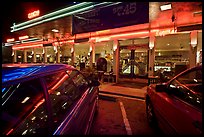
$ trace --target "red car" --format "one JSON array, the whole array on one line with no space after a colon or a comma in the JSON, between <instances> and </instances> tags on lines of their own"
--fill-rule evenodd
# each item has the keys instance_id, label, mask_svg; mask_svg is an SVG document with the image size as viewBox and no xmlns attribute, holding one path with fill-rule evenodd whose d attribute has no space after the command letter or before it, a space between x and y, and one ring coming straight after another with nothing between
<instances>
[{"instance_id":1,"label":"red car","mask_svg":"<svg viewBox=\"0 0 204 137\"><path fill-rule=\"evenodd\" d=\"M164 134L173 135L202 135L202 64L201 66L197 66L186 70L182 72L167 82L165 83L154 84L150 84L147 89L146 98L146 112L148 121L151 127L159 127Z\"/></svg>"}]
</instances>

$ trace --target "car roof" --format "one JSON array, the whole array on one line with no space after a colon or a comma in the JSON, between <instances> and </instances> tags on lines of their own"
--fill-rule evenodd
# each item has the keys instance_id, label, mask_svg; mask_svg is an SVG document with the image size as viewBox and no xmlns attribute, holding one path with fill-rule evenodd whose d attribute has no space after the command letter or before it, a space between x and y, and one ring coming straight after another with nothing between
<instances>
[{"instance_id":1,"label":"car roof","mask_svg":"<svg viewBox=\"0 0 204 137\"><path fill-rule=\"evenodd\" d=\"M56 72L57 71L66 69L69 70L77 70L74 67L66 64L2 64L2 83L4 83L12 81L19 79L26 78L34 76L39 76L46 73Z\"/></svg>"}]
</instances>

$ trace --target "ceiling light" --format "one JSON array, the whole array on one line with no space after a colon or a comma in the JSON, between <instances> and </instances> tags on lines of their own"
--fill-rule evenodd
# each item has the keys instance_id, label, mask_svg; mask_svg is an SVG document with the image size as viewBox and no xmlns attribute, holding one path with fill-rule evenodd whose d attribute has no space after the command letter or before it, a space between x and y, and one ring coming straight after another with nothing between
<instances>
[{"instance_id":1,"label":"ceiling light","mask_svg":"<svg viewBox=\"0 0 204 137\"><path fill-rule=\"evenodd\" d=\"M58 32L60 31L56 29L52 29L53 32Z\"/></svg>"},{"instance_id":2,"label":"ceiling light","mask_svg":"<svg viewBox=\"0 0 204 137\"><path fill-rule=\"evenodd\" d=\"M171 4L168 4L160 6L161 11L172 9Z\"/></svg>"}]
</instances>

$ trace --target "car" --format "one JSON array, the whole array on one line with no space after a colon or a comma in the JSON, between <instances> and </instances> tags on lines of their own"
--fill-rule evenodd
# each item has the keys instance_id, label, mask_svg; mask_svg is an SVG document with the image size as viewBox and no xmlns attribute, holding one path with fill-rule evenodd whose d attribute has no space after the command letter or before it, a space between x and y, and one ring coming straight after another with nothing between
<instances>
[{"instance_id":1,"label":"car","mask_svg":"<svg viewBox=\"0 0 204 137\"><path fill-rule=\"evenodd\" d=\"M0 131L4 135L68 135L72 134L83 135L89 134L94 118L94 116L97 112L98 107L99 81L86 78L81 72L72 66L64 64L2 64L2 92L1 125Z\"/></svg>"},{"instance_id":2,"label":"car","mask_svg":"<svg viewBox=\"0 0 204 137\"><path fill-rule=\"evenodd\" d=\"M202 65L187 69L166 82L162 82L155 84L151 84L147 87L147 91L145 96L146 110L147 119L150 126L160 130L162 134L171 135L202 135Z\"/></svg>"}]
</instances>

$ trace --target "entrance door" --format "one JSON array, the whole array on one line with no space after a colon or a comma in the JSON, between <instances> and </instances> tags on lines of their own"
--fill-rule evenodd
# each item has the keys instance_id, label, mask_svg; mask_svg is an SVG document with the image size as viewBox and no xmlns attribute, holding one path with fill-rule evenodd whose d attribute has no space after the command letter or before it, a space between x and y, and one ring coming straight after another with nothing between
<instances>
[{"instance_id":1,"label":"entrance door","mask_svg":"<svg viewBox=\"0 0 204 137\"><path fill-rule=\"evenodd\" d=\"M134 45L132 46L121 46L120 49L120 59L119 76L121 78L130 78L143 77L147 77L148 53L148 45Z\"/></svg>"}]
</instances>

